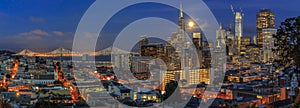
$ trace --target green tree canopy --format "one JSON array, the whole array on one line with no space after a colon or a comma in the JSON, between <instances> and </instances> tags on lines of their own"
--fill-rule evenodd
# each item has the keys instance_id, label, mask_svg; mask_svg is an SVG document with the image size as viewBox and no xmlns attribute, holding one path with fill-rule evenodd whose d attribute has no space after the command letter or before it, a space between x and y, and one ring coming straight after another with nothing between
<instances>
[{"instance_id":1,"label":"green tree canopy","mask_svg":"<svg viewBox=\"0 0 300 108\"><path fill-rule=\"evenodd\" d=\"M9 104L6 100L0 99L0 108L12 108L11 104Z\"/></svg>"},{"instance_id":2,"label":"green tree canopy","mask_svg":"<svg viewBox=\"0 0 300 108\"><path fill-rule=\"evenodd\" d=\"M59 105L52 102L42 100L38 101L35 105L34 108L64 108Z\"/></svg>"},{"instance_id":3,"label":"green tree canopy","mask_svg":"<svg viewBox=\"0 0 300 108\"><path fill-rule=\"evenodd\" d=\"M181 97L180 88L177 81L172 81L168 83L167 83L165 88L166 92L164 95L164 100L168 99L170 96L170 101L175 102L176 102L180 101Z\"/></svg>"},{"instance_id":4,"label":"green tree canopy","mask_svg":"<svg viewBox=\"0 0 300 108\"><path fill-rule=\"evenodd\" d=\"M275 40L275 44L274 42L275 47L274 52L277 56L277 57L275 60L279 67L280 66L284 68L288 67L289 66L295 65L298 67L300 67L300 15L299 17L289 18L288 18L283 22L282 22L277 31L276 35L273 36Z\"/></svg>"}]
</instances>

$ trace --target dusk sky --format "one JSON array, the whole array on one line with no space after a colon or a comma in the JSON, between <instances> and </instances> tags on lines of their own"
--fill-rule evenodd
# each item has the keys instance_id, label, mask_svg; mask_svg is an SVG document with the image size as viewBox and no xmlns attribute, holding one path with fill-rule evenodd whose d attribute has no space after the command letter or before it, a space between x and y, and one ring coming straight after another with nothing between
<instances>
[{"instance_id":1,"label":"dusk sky","mask_svg":"<svg viewBox=\"0 0 300 108\"><path fill-rule=\"evenodd\" d=\"M25 48L31 49L35 51L48 51L59 47L63 47L71 49L72 45L72 42L78 23L85 12L95 0L0 0L0 49L6 49L15 51L19 51ZM237 10L241 7L245 15L244 18L244 36L254 36L256 33L255 29L256 23L256 13L261 9L271 9L275 14L276 27L278 27L282 21L286 18L299 16L300 12L299 6L300 2L299 0L204 0L204 1L215 15L217 19L225 28L228 28L230 24L233 24L233 15L230 8L231 3ZM171 17L175 23L178 19L178 10L167 10L171 12L165 17ZM156 11L162 11L167 7L150 7L144 8L138 7L133 9L143 10L144 9ZM107 2L117 2L108 0L106 1L103 0L103 5ZM109 38L100 41L109 41L110 36L105 36ZM129 12L126 16L135 15L133 11L131 15ZM184 7L188 7L190 4L183 4ZM171 0L179 3L179 0ZM111 32L113 32L115 28L113 26ZM122 21L122 16L120 16L120 21ZM122 23L118 21L114 24Z\"/></svg>"}]
</instances>

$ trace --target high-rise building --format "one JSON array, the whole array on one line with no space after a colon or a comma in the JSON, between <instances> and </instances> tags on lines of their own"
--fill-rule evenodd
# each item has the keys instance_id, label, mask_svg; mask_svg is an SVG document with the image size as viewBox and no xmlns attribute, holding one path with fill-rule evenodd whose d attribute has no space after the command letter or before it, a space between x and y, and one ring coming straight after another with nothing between
<instances>
[{"instance_id":1,"label":"high-rise building","mask_svg":"<svg viewBox=\"0 0 300 108\"><path fill-rule=\"evenodd\" d=\"M193 42L196 48L196 49L200 49L202 45L201 46L202 42L202 34L200 32L196 32L194 33L193 34Z\"/></svg>"},{"instance_id":2,"label":"high-rise building","mask_svg":"<svg viewBox=\"0 0 300 108\"><path fill-rule=\"evenodd\" d=\"M147 45L148 44L148 40L146 36L142 36L140 41L139 44L139 54L143 53L142 52L141 48L142 48L143 45Z\"/></svg>"},{"instance_id":3,"label":"high-rise building","mask_svg":"<svg viewBox=\"0 0 300 108\"><path fill-rule=\"evenodd\" d=\"M264 42L263 47L263 62L267 62L274 58L274 52L273 54L272 50L274 47L274 40L273 35L276 34L277 30L273 28L267 28L269 29L264 29L262 30L263 44Z\"/></svg>"},{"instance_id":4,"label":"high-rise building","mask_svg":"<svg viewBox=\"0 0 300 108\"><path fill-rule=\"evenodd\" d=\"M254 36L253 39L253 43L256 44L257 44L257 36Z\"/></svg>"},{"instance_id":5,"label":"high-rise building","mask_svg":"<svg viewBox=\"0 0 300 108\"><path fill-rule=\"evenodd\" d=\"M218 47L225 46L226 34L226 30L223 29L221 25L220 26L219 28L216 32L216 37L217 41L216 46Z\"/></svg>"},{"instance_id":6,"label":"high-rise building","mask_svg":"<svg viewBox=\"0 0 300 108\"><path fill-rule=\"evenodd\" d=\"M234 51L236 51L235 48L236 50L235 45L235 40L234 36L231 32L231 30L226 30L225 33L226 37L225 35L226 39L226 42L225 40L226 44L227 51L226 51L228 56L234 56L236 52ZM229 60L230 62L230 59Z\"/></svg>"},{"instance_id":7,"label":"high-rise building","mask_svg":"<svg viewBox=\"0 0 300 108\"><path fill-rule=\"evenodd\" d=\"M179 31L183 31L181 32L185 31L185 25L183 13L182 4L180 4L180 9L179 20L178 27Z\"/></svg>"},{"instance_id":8,"label":"high-rise building","mask_svg":"<svg viewBox=\"0 0 300 108\"><path fill-rule=\"evenodd\" d=\"M249 37L242 37L241 40L241 46L240 51L240 55L245 55L246 53L247 47L246 46L251 44L251 38Z\"/></svg>"},{"instance_id":9,"label":"high-rise building","mask_svg":"<svg viewBox=\"0 0 300 108\"><path fill-rule=\"evenodd\" d=\"M130 65L130 61L131 55L129 54L113 54L115 55L111 56L112 57L112 61L116 69L117 68L121 70L129 70Z\"/></svg>"},{"instance_id":10,"label":"high-rise building","mask_svg":"<svg viewBox=\"0 0 300 108\"><path fill-rule=\"evenodd\" d=\"M165 57L164 61L166 62L168 69L174 70L175 69L179 69L180 67L180 59L177 58L179 58L175 48L173 47L171 43L167 42L166 44L165 51Z\"/></svg>"},{"instance_id":11,"label":"high-rise building","mask_svg":"<svg viewBox=\"0 0 300 108\"><path fill-rule=\"evenodd\" d=\"M201 62L200 64L201 60L202 62L202 48L203 50L202 43L202 34L199 32L194 32L193 35L193 43L195 47L197 55L194 56L194 60L192 62L193 66L198 67L200 67Z\"/></svg>"},{"instance_id":12,"label":"high-rise building","mask_svg":"<svg viewBox=\"0 0 300 108\"><path fill-rule=\"evenodd\" d=\"M193 85L202 83L202 82L206 84L210 84L210 80L211 74L210 69L201 69L197 68L199 69L189 69L187 74L185 74L184 70L170 70L163 72L162 83L162 87L166 87L164 86L171 81L176 81L180 82L180 85L181 87ZM164 88L161 89L164 90Z\"/></svg>"},{"instance_id":13,"label":"high-rise building","mask_svg":"<svg viewBox=\"0 0 300 108\"><path fill-rule=\"evenodd\" d=\"M185 47L186 38L185 35L185 23L184 19L183 12L182 4L180 4L180 10L178 24L178 31L176 35L177 39L177 43L179 46L180 47L175 46L177 47L177 51L181 51L183 47Z\"/></svg>"},{"instance_id":14,"label":"high-rise building","mask_svg":"<svg viewBox=\"0 0 300 108\"><path fill-rule=\"evenodd\" d=\"M208 84L210 84L210 74L211 74L209 69L192 69L188 70L190 71L188 75L186 76L188 77L187 80L187 84L190 85L203 83Z\"/></svg>"},{"instance_id":15,"label":"high-rise building","mask_svg":"<svg viewBox=\"0 0 300 108\"><path fill-rule=\"evenodd\" d=\"M234 34L236 35L234 35L236 39L234 40L236 40L236 44L238 53L239 56L240 52L241 42L241 38L243 35L243 13L239 12L236 12L235 15L235 32Z\"/></svg>"},{"instance_id":16,"label":"high-rise building","mask_svg":"<svg viewBox=\"0 0 300 108\"><path fill-rule=\"evenodd\" d=\"M259 51L261 51L258 45L251 44L246 46L247 50L246 51L246 55L250 60L252 62L261 62L261 52Z\"/></svg>"},{"instance_id":17,"label":"high-rise building","mask_svg":"<svg viewBox=\"0 0 300 108\"><path fill-rule=\"evenodd\" d=\"M181 63L182 59L184 59L185 58L181 57L183 50L186 47L187 43L186 45L185 28L185 24L183 11L182 6L182 4L180 4L180 10L178 20L178 30L179 31L172 33L172 37L170 38L169 45L167 44L166 50L169 51L166 53L170 53L166 56L170 56L171 60L169 61L173 62L171 64L174 70L175 69L181 69L182 64ZM170 54L172 55L169 55Z\"/></svg>"},{"instance_id":18,"label":"high-rise building","mask_svg":"<svg viewBox=\"0 0 300 108\"><path fill-rule=\"evenodd\" d=\"M133 70L133 73L137 73L150 72L149 67L151 61L151 57L147 57L135 56L137 57L133 57L131 58L130 67L132 72Z\"/></svg>"},{"instance_id":19,"label":"high-rise building","mask_svg":"<svg viewBox=\"0 0 300 108\"><path fill-rule=\"evenodd\" d=\"M256 25L257 31L257 43L260 47L261 46L264 44L263 41L263 37L262 33L263 29L270 28L275 28L274 13L269 9L264 9L260 10L257 14L256 19L257 27Z\"/></svg>"},{"instance_id":20,"label":"high-rise building","mask_svg":"<svg viewBox=\"0 0 300 108\"><path fill-rule=\"evenodd\" d=\"M163 73L162 77L162 81L161 90L164 91L167 89L165 88L167 84L171 82L172 81L178 81L180 80L176 77L181 76L179 74L181 73L174 71L167 71Z\"/></svg>"},{"instance_id":21,"label":"high-rise building","mask_svg":"<svg viewBox=\"0 0 300 108\"><path fill-rule=\"evenodd\" d=\"M153 43L149 44L143 45L141 47L141 56L148 56L156 58L162 58L164 55L164 47L162 43Z\"/></svg>"}]
</instances>

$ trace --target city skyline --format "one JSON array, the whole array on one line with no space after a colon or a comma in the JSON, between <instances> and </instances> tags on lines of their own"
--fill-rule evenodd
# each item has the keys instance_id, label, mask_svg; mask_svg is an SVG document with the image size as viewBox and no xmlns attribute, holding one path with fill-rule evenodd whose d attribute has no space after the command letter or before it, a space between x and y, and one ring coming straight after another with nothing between
<instances>
[{"instance_id":1,"label":"city skyline","mask_svg":"<svg viewBox=\"0 0 300 108\"><path fill-rule=\"evenodd\" d=\"M65 0L40 2L36 0L22 1L6 0L0 2L0 107L7 108L17 107L32 108L54 108L119 107L190 108L247 108L300 107L300 95L299 91L300 75L300 40L300 18L297 5L300 1L288 2L273 0L253 0L249 1L235 0L210 0L168 1L154 0L136 1L130 0L126 1L114 0L105 2L91 0L87 2L74 0L73 2Z\"/></svg>"},{"instance_id":2,"label":"city skyline","mask_svg":"<svg viewBox=\"0 0 300 108\"><path fill-rule=\"evenodd\" d=\"M72 45L73 37L80 19L86 10L94 1L92 0L83 2L79 0L71 1L73 2L63 1L52 1L42 2L33 0L31 1L2 1L0 11L0 27L1 31L0 36L2 38L0 44L0 49L12 50L16 52L20 51L26 48L41 52L50 51L60 47L71 49ZM261 1L257 5L258 0L250 1L245 1L248 3L243 3L244 1L239 1L231 0L227 2L214 0L204 0L215 16L217 20L223 27L228 29L231 24L233 28L234 16L231 11L230 6L232 4L236 11L240 11L241 7L245 15L243 21L244 25L244 37L253 37L256 33L256 14L261 9L271 9L275 15L275 27L276 29L285 18L295 17L297 12L296 5L298 1L294 1L286 2L277 0L269 4L269 0ZM178 10L169 10L164 7L160 7L151 8L151 4L146 10L168 12L171 14L165 17L172 17L178 14ZM112 41L110 34L106 34L105 38L98 39L105 43L99 44L101 50L109 46L104 41ZM174 27L169 27L169 29L160 30L161 34L169 35L177 29ZM188 9L190 4L183 4L184 9ZM86 36L93 36L93 33L86 33ZM178 18L173 18L174 22L177 22ZM180 1L173 1L179 4ZM54 5L51 7L45 5ZM168 28L169 25L163 26ZM21 41L13 41L15 40L23 40ZM117 29L112 28L112 31ZM117 24L121 22L114 22ZM115 0L110 2L116 2Z\"/></svg>"}]
</instances>

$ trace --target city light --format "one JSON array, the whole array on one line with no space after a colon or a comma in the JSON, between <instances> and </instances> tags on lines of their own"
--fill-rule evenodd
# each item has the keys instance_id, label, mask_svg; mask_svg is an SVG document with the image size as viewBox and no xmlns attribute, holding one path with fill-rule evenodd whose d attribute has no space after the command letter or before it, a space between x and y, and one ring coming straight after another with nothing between
<instances>
[{"instance_id":1,"label":"city light","mask_svg":"<svg viewBox=\"0 0 300 108\"><path fill-rule=\"evenodd\" d=\"M79 23L101 30L97 32L90 31L81 33L75 33L62 29L67 26L52 25L53 18L57 21L73 21L75 20L59 19L64 16L57 16L48 9L51 15L33 15L29 16L42 16L46 18L38 18L30 17L30 22L8 24L16 19L8 17L15 15L22 16L26 13L19 14L24 10L11 14L15 9L3 9L3 16L0 9L0 16L5 24L0 22L0 26L10 26L2 29L7 32L0 33L0 37L12 34L11 38L5 37L1 47L17 48L17 51L10 51L0 50L0 107L8 108L13 107L36 107L40 108L61 106L62 107L111 107L146 107L173 108L188 107L195 108L203 106L208 107L235 107L300 107L300 86L300 63L297 56L300 52L297 48L300 42L290 43L298 40L292 37L299 33L300 24L296 21L300 21L300 17L288 18L276 10L259 8L250 10L246 8L244 13L241 6L234 10L234 6L226 4L210 14L206 12L189 12L203 7L192 7L195 2L185 1L176 7L175 2L165 8L172 7L168 9L161 9L155 10L160 3L147 2L129 6L128 10L133 11L121 10L114 15L108 8L113 6L101 1L101 4L106 4L105 9L99 9L95 12L85 12L101 15L96 18L86 18L98 20L85 24L83 20ZM152 16L160 18L160 15L151 15L162 11L163 19L177 23L173 30L162 23L152 24L156 29L152 34L148 33L152 26L144 25L137 29L127 29L125 24L132 24L135 19ZM100 35L105 45L100 45L92 50L82 44L78 45L81 49L75 50L76 41L71 51L70 45L63 45L71 42L67 36L85 36L81 40L86 40ZM122 30L127 31L129 37L109 44L112 40L111 36L119 36ZM20 28L28 25L38 25L34 28L46 28L43 30L24 31ZM92 26L97 25L98 21L109 21L102 29ZM131 42L134 49L127 51L118 48L124 47ZM7 30L14 26L19 27L17 32ZM70 46L67 48L57 48L49 45L55 45ZM167 36L163 38L154 39L156 34ZM74 22L67 22L69 28L74 28ZM5 4L6 8L15 7L19 5ZM54 9L62 14L64 9ZM257 12L256 14L248 14L251 10ZM49 37L56 42L46 41ZM205 15L195 17L196 13ZM164 27L168 29L159 34ZM135 6L140 7L147 6L136 10ZM29 4L28 10L23 11L32 11ZM127 43L118 45L114 44L123 42ZM19 51L23 47L30 48ZM32 51L28 49L35 49L39 52ZM231 10L233 14L226 15ZM135 34L139 39L133 39ZM109 12L112 16L104 15ZM8 39L13 42L4 42ZM77 28L90 28L78 26ZM5 10L12 10L7 13ZM201 19L204 17L210 20ZM219 5L209 5L208 7ZM151 6L156 8L151 10ZM251 23L248 19L252 18ZM292 28L289 30L283 28ZM41 8L49 8L44 6ZM75 17L83 15L75 15ZM246 28L254 28L250 30Z\"/></svg>"}]
</instances>

